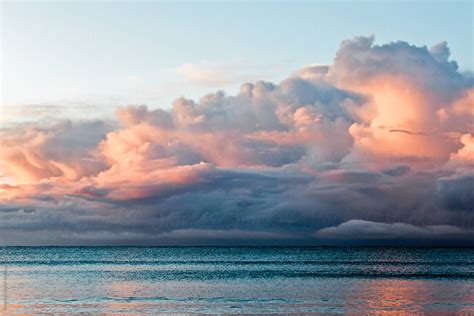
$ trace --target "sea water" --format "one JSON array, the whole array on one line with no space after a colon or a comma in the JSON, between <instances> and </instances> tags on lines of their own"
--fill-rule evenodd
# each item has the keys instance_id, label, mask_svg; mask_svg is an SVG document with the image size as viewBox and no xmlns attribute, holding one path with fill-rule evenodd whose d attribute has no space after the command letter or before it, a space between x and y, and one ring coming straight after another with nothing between
<instances>
[{"instance_id":1,"label":"sea water","mask_svg":"<svg viewBox=\"0 0 474 316\"><path fill-rule=\"evenodd\" d=\"M412 314L421 313L474 313L474 248L356 247L7 247L2 250L0 278L0 311L7 314L24 313L210 313L343 313L359 314L393 312Z\"/></svg>"}]
</instances>

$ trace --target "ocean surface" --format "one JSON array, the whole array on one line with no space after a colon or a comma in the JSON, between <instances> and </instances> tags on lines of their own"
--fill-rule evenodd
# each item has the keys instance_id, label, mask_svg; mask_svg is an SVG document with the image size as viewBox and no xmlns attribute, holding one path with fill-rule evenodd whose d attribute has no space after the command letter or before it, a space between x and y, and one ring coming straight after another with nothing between
<instances>
[{"instance_id":1,"label":"ocean surface","mask_svg":"<svg viewBox=\"0 0 474 316\"><path fill-rule=\"evenodd\" d=\"M1 249L0 310L6 314L45 313L175 313L349 313L356 314L379 313L399 313L416 314L428 313L457 314L474 313L474 248L332 247L36 247L10 247Z\"/></svg>"}]
</instances>

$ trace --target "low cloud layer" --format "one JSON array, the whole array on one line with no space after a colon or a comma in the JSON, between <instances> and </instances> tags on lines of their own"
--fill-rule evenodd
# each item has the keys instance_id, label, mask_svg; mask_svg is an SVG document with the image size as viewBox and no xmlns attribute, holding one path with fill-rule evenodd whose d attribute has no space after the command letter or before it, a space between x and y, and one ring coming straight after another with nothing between
<instances>
[{"instance_id":1,"label":"low cloud layer","mask_svg":"<svg viewBox=\"0 0 474 316\"><path fill-rule=\"evenodd\" d=\"M12 244L313 244L356 243L369 240L381 243L472 244L474 232L474 80L471 74L460 73L445 41L430 48L413 46L405 41L376 46L372 37L359 37L342 42L332 65L315 65L304 67L278 84L261 81L242 85L237 95L229 96L221 91L204 96L198 102L182 98L175 100L171 110L149 109L145 106L118 107L115 119L108 121L64 121L40 127L30 123L1 129L0 136L0 233Z\"/></svg>"}]
</instances>

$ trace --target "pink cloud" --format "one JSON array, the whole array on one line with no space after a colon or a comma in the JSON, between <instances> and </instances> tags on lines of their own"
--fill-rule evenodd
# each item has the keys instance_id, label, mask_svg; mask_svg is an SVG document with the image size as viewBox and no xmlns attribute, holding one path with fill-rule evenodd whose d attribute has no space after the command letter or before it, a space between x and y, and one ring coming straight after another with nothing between
<instances>
[{"instance_id":1,"label":"pink cloud","mask_svg":"<svg viewBox=\"0 0 474 316\"><path fill-rule=\"evenodd\" d=\"M39 210L35 217L53 210L95 212L111 225L118 221L109 211L116 208L124 216L130 207L143 226L160 214L185 213L191 224L164 221L153 224L164 231L225 230L227 226L239 231L237 214L248 212L245 225L262 225L268 231L251 236L288 234L297 225L319 226L320 216L333 212L335 226L322 232L347 231L351 219L367 217L378 221L389 204L410 224L375 224L367 222L354 223L363 228L389 230L406 229L418 234L435 234L447 219L456 219L452 209L466 211L467 197L457 198L449 185L463 186L470 185L474 157L472 80L458 72L456 63L449 60L449 50L444 42L429 50L400 42L375 47L371 37L351 39L342 43L333 65L306 67L277 85L263 81L243 84L239 93L231 97L219 92L203 96L198 102L181 98L175 101L171 110L149 109L145 106L118 107L114 124L102 122L62 122L48 126L19 126L0 130L0 197L10 212L4 223L13 223L18 213L11 210L23 205ZM432 208L434 222L424 228L415 228L416 213ZM443 184L443 192L437 193L438 180L450 176L455 178ZM141 214L137 203L146 204L147 213ZM444 204L434 198L442 193ZM36 219L40 225L49 215ZM463 202L452 203L451 196ZM442 205L455 205L449 209Z\"/></svg>"}]
</instances>

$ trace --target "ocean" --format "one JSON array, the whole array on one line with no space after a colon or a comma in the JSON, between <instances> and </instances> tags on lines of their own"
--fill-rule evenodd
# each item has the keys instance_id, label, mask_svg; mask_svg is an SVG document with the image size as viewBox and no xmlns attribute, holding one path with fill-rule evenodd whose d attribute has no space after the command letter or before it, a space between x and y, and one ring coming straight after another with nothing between
<instances>
[{"instance_id":1,"label":"ocean","mask_svg":"<svg viewBox=\"0 0 474 316\"><path fill-rule=\"evenodd\" d=\"M474 313L474 248L361 247L7 247L0 250L2 257L0 307L5 314L50 313L120 313L124 314L189 313L347 313L351 314L390 313L422 314L427 313L458 314Z\"/></svg>"}]
</instances>

